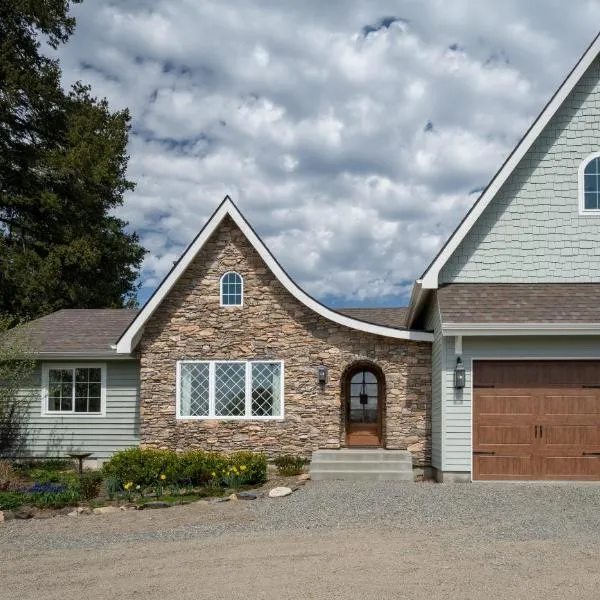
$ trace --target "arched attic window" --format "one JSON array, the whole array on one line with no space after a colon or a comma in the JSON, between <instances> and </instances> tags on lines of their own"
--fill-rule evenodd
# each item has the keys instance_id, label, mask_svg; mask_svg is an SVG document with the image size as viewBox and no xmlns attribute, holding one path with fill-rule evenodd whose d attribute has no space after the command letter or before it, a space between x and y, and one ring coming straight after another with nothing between
<instances>
[{"instance_id":1,"label":"arched attic window","mask_svg":"<svg viewBox=\"0 0 600 600\"><path fill-rule=\"evenodd\" d=\"M221 306L243 306L243 279L239 273L231 271L226 273L221 277L220 288Z\"/></svg>"},{"instance_id":2,"label":"arched attic window","mask_svg":"<svg viewBox=\"0 0 600 600\"><path fill-rule=\"evenodd\" d=\"M600 215L600 151L586 158L581 164L579 170L579 202L580 214L596 214Z\"/></svg>"}]
</instances>

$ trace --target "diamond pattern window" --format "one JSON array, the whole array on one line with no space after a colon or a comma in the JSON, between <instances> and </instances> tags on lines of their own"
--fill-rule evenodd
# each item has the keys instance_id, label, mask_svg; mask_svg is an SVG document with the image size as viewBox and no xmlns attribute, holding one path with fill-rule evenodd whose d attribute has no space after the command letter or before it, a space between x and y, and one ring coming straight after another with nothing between
<instances>
[{"instance_id":1,"label":"diamond pattern window","mask_svg":"<svg viewBox=\"0 0 600 600\"><path fill-rule=\"evenodd\" d=\"M243 281L241 275L235 272L226 272L221 279L221 306L242 306L243 302Z\"/></svg>"},{"instance_id":2,"label":"diamond pattern window","mask_svg":"<svg viewBox=\"0 0 600 600\"><path fill-rule=\"evenodd\" d=\"M177 417L185 419L278 419L283 416L283 361L201 361L185 360L178 363L177 391Z\"/></svg>"},{"instance_id":3,"label":"diamond pattern window","mask_svg":"<svg viewBox=\"0 0 600 600\"><path fill-rule=\"evenodd\" d=\"M45 404L43 412L48 413L75 414L79 413L92 414L102 414L104 398L104 374L105 368L101 366L80 366L64 365L56 366L48 365L43 368L43 385L45 392Z\"/></svg>"}]
</instances>

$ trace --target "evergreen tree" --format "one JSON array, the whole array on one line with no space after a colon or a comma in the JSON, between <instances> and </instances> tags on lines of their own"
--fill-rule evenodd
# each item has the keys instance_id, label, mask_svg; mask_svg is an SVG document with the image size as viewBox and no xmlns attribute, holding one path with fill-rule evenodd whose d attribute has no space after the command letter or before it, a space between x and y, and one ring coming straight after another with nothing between
<instances>
[{"instance_id":1,"label":"evergreen tree","mask_svg":"<svg viewBox=\"0 0 600 600\"><path fill-rule=\"evenodd\" d=\"M124 194L135 186L125 177L128 158L126 153L130 116L127 110L111 112L106 100L93 98L89 87L77 82L68 92L61 88L59 62L40 52L42 41L54 48L67 41L76 23L69 14L70 0L0 0L0 311L19 319L35 318L61 308L93 308L129 306L135 303L139 270L145 251L140 245L136 234L125 231L127 224L114 216L113 210L123 204Z\"/></svg>"}]
</instances>

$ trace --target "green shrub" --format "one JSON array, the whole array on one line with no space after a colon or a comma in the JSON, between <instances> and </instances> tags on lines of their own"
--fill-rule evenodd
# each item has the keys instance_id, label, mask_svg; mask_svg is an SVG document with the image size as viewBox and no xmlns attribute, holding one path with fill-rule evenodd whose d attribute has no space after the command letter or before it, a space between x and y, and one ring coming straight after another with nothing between
<instances>
[{"instance_id":1,"label":"green shrub","mask_svg":"<svg viewBox=\"0 0 600 600\"><path fill-rule=\"evenodd\" d=\"M179 455L179 462L181 467L180 476L183 482L188 482L196 486L203 486L208 484L214 477L213 473L218 473L225 469L227 464L226 457L217 453L211 453L200 450L190 450Z\"/></svg>"},{"instance_id":2,"label":"green shrub","mask_svg":"<svg viewBox=\"0 0 600 600\"><path fill-rule=\"evenodd\" d=\"M78 483L78 490L82 499L91 500L97 497L100 493L103 479L102 472L98 471L86 471L80 477Z\"/></svg>"},{"instance_id":3,"label":"green shrub","mask_svg":"<svg viewBox=\"0 0 600 600\"><path fill-rule=\"evenodd\" d=\"M23 498L24 494L21 492L9 492L5 491L0 493L0 510L15 510L21 506L24 502Z\"/></svg>"},{"instance_id":4,"label":"green shrub","mask_svg":"<svg viewBox=\"0 0 600 600\"><path fill-rule=\"evenodd\" d=\"M229 466L235 467L239 470L245 466L244 472L247 473L245 484L252 485L260 485L267 481L267 460L265 455L261 453L246 452L240 451L227 456Z\"/></svg>"},{"instance_id":5,"label":"green shrub","mask_svg":"<svg viewBox=\"0 0 600 600\"><path fill-rule=\"evenodd\" d=\"M292 476L301 474L305 465L309 462L308 460L298 456L292 455L281 455L274 460L274 464L276 465L279 474L283 476Z\"/></svg>"},{"instance_id":6,"label":"green shrub","mask_svg":"<svg viewBox=\"0 0 600 600\"><path fill-rule=\"evenodd\" d=\"M67 488L62 491L50 492L45 492L30 494L26 494L23 500L23 503L40 508L53 508L57 509L69 506L76 505L80 499L80 495L78 490L74 488Z\"/></svg>"},{"instance_id":7,"label":"green shrub","mask_svg":"<svg viewBox=\"0 0 600 600\"><path fill-rule=\"evenodd\" d=\"M180 465L176 453L169 450L133 448L116 452L109 461L104 464L102 470L105 477L115 477L122 486L128 483L139 485L142 490L158 485L161 481L167 483L177 479L180 474Z\"/></svg>"}]
</instances>

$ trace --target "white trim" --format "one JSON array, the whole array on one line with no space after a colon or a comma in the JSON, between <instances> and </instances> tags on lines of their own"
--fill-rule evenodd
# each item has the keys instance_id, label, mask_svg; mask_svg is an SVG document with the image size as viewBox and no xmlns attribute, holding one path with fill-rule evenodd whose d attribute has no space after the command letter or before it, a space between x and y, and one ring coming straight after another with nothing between
<instances>
[{"instance_id":1,"label":"white trim","mask_svg":"<svg viewBox=\"0 0 600 600\"><path fill-rule=\"evenodd\" d=\"M600 208L596 209L585 209L585 169L590 162L595 159L600 157L600 151L592 154L585 158L581 163L578 170L578 190L579 212L580 216L600 216Z\"/></svg>"},{"instance_id":2,"label":"white trim","mask_svg":"<svg viewBox=\"0 0 600 600\"><path fill-rule=\"evenodd\" d=\"M33 354L41 361L52 360L75 360L79 361L96 360L137 360L137 357L132 355L116 354L115 352L109 353L101 353L57 352L37 352Z\"/></svg>"},{"instance_id":3,"label":"white trim","mask_svg":"<svg viewBox=\"0 0 600 600\"><path fill-rule=\"evenodd\" d=\"M107 373L107 368L106 363L42 363L42 370L41 401L41 416L54 418L58 417L77 418L106 418ZM75 369L78 368L101 368L101 409L99 413L91 412L75 412L75 403L73 398L73 407L72 411L50 411L48 408L49 392L48 394L49 380L49 370L54 369Z\"/></svg>"},{"instance_id":4,"label":"white trim","mask_svg":"<svg viewBox=\"0 0 600 600\"><path fill-rule=\"evenodd\" d=\"M130 354L135 348L135 340L146 322L159 306L172 288L225 217L229 216L241 230L278 280L296 299L315 312L328 320L353 329L386 337L427 342L433 342L433 334L421 331L402 330L373 324L345 316L323 305L310 296L294 283L275 259L238 210L229 197L226 197L199 234L189 246L171 271L122 335L116 345L116 352Z\"/></svg>"},{"instance_id":5,"label":"white trim","mask_svg":"<svg viewBox=\"0 0 600 600\"><path fill-rule=\"evenodd\" d=\"M572 335L600 336L600 323L444 323L442 327L442 336L525 336Z\"/></svg>"},{"instance_id":6,"label":"white trim","mask_svg":"<svg viewBox=\"0 0 600 600\"><path fill-rule=\"evenodd\" d=\"M440 271L484 211L537 139L552 118L600 52L600 33L594 40L534 123L484 191L465 218L453 233L440 252L427 269L422 277L423 288L432 289L438 289Z\"/></svg>"},{"instance_id":7,"label":"white trim","mask_svg":"<svg viewBox=\"0 0 600 600\"><path fill-rule=\"evenodd\" d=\"M244 278L240 273L236 271L231 270L226 272L221 276L219 284L220 306L225 308L234 307L244 307ZM237 275L240 279L241 283L241 300L240 304L223 304L223 281L224 277L229 274L233 274Z\"/></svg>"},{"instance_id":8,"label":"white trim","mask_svg":"<svg viewBox=\"0 0 600 600\"><path fill-rule=\"evenodd\" d=\"M284 400L284 374L285 368L283 360L256 359L248 360L226 360L222 359L202 360L185 359L177 361L176 368L176 420L181 421L283 421L285 417ZM215 367L217 363L238 364L245 364L245 416L215 416ZM251 416L252 379L251 370L253 364L280 364L280 414L275 416ZM181 416L181 364L209 364L209 416Z\"/></svg>"},{"instance_id":9,"label":"white trim","mask_svg":"<svg viewBox=\"0 0 600 600\"><path fill-rule=\"evenodd\" d=\"M459 335L455 336L455 355L458 356L462 355L462 335Z\"/></svg>"}]
</instances>

